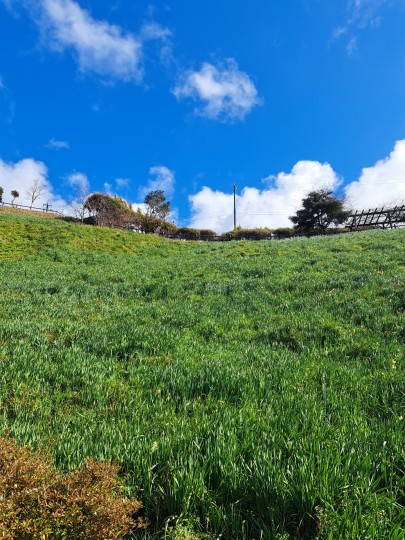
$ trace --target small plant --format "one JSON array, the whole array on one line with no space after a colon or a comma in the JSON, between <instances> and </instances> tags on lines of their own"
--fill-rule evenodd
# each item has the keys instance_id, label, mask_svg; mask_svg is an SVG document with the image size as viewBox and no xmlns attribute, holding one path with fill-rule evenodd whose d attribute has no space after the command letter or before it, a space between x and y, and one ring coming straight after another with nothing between
<instances>
[{"instance_id":1,"label":"small plant","mask_svg":"<svg viewBox=\"0 0 405 540\"><path fill-rule=\"evenodd\" d=\"M0 441L0 537L6 539L23 538L27 540L57 539L82 540L119 539L137 528L144 527L142 519L133 517L139 512L141 505L136 501L126 499L122 495L123 487L116 477L117 467L108 462L96 462L87 458L84 468L63 474L55 469L42 451L34 452L27 448L18 446L8 437L2 437Z\"/></svg>"}]
</instances>

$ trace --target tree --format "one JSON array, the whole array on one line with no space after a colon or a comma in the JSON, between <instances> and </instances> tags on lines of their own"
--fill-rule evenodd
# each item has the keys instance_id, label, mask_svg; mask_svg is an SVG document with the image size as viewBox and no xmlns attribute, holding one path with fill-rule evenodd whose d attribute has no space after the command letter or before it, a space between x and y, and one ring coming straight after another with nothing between
<instances>
[{"instance_id":1,"label":"tree","mask_svg":"<svg viewBox=\"0 0 405 540\"><path fill-rule=\"evenodd\" d=\"M289 218L294 224L296 230L306 231L317 230L326 230L331 224L338 225L344 223L347 219L351 212L344 210L343 201L333 196L333 192L325 189L310 192L307 197L302 200L303 209L297 211L296 215Z\"/></svg>"},{"instance_id":2,"label":"tree","mask_svg":"<svg viewBox=\"0 0 405 540\"><path fill-rule=\"evenodd\" d=\"M35 201L40 198L47 186L38 179L34 179L29 187L27 188L25 193L30 200L30 209L32 209L32 207Z\"/></svg>"},{"instance_id":3,"label":"tree","mask_svg":"<svg viewBox=\"0 0 405 540\"><path fill-rule=\"evenodd\" d=\"M124 200L116 196L110 197L109 195L97 193L94 193L85 200L84 209L88 211L93 220L96 225L103 226L122 228L126 229L131 228L135 219L135 215Z\"/></svg>"},{"instance_id":4,"label":"tree","mask_svg":"<svg viewBox=\"0 0 405 540\"><path fill-rule=\"evenodd\" d=\"M71 203L71 208L76 218L80 220L83 225L85 216L88 211L86 207L86 202L89 196L88 192L87 185L83 184L79 184L77 188L74 200Z\"/></svg>"},{"instance_id":5,"label":"tree","mask_svg":"<svg viewBox=\"0 0 405 540\"><path fill-rule=\"evenodd\" d=\"M2 197L3 199L4 189L4 188L0 186L0 202L1 204L3 202Z\"/></svg>"},{"instance_id":6,"label":"tree","mask_svg":"<svg viewBox=\"0 0 405 540\"><path fill-rule=\"evenodd\" d=\"M156 218L163 220L170 214L170 202L166 201L166 198L162 190L157 190L149 192L145 198L145 202L147 209L147 215Z\"/></svg>"},{"instance_id":7,"label":"tree","mask_svg":"<svg viewBox=\"0 0 405 540\"><path fill-rule=\"evenodd\" d=\"M12 189L11 194L13 198L11 202L12 205L14 205L14 200L19 197L19 192L17 190L13 190Z\"/></svg>"}]
</instances>

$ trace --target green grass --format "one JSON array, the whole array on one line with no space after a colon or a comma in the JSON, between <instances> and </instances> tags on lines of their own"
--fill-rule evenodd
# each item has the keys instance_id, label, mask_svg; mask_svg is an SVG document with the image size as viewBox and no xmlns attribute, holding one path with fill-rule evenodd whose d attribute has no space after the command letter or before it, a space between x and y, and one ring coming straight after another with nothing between
<instances>
[{"instance_id":1,"label":"green grass","mask_svg":"<svg viewBox=\"0 0 405 540\"><path fill-rule=\"evenodd\" d=\"M143 501L151 524L149 537L185 540L191 538L258 539L403 539L405 534L404 490L405 446L405 325L405 230L361 233L336 237L264 242L197 243L171 242L157 237L0 214L0 430L8 429L19 444L51 446L56 465L68 469L81 464L85 456L119 462L129 492Z\"/></svg>"}]
</instances>

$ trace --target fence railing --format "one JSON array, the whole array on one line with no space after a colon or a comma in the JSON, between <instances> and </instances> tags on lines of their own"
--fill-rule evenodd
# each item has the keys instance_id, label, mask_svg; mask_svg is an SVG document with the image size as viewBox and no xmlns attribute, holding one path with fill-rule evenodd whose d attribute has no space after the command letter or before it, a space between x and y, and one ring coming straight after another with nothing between
<instances>
[{"instance_id":1,"label":"fence railing","mask_svg":"<svg viewBox=\"0 0 405 540\"><path fill-rule=\"evenodd\" d=\"M52 209L52 205L45 203L42 208L20 204L12 203L0 202L0 208L5 207L32 211L44 213L55 214L62 216L64 216L64 214L59 211Z\"/></svg>"},{"instance_id":2,"label":"fence railing","mask_svg":"<svg viewBox=\"0 0 405 540\"><path fill-rule=\"evenodd\" d=\"M366 210L357 211L349 217L349 220L347 226L353 230L362 227L394 228L401 224L405 224L405 205L400 206L396 206L392 208L378 208Z\"/></svg>"}]
</instances>

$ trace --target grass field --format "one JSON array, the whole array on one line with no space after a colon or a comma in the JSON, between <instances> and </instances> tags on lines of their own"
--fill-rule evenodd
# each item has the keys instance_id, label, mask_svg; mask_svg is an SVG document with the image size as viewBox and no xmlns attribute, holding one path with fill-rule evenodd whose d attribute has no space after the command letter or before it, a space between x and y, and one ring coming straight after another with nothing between
<instances>
[{"instance_id":1,"label":"grass field","mask_svg":"<svg viewBox=\"0 0 405 540\"><path fill-rule=\"evenodd\" d=\"M376 539L402 540L405 536L405 370L405 230L362 233L333 237L266 242L192 243L170 241L154 237L0 213L0 430L8 429L19 444L51 446L56 465L67 470L81 464L86 455L119 462L129 493L143 501L150 524L148 537L179 539Z\"/></svg>"}]
</instances>

